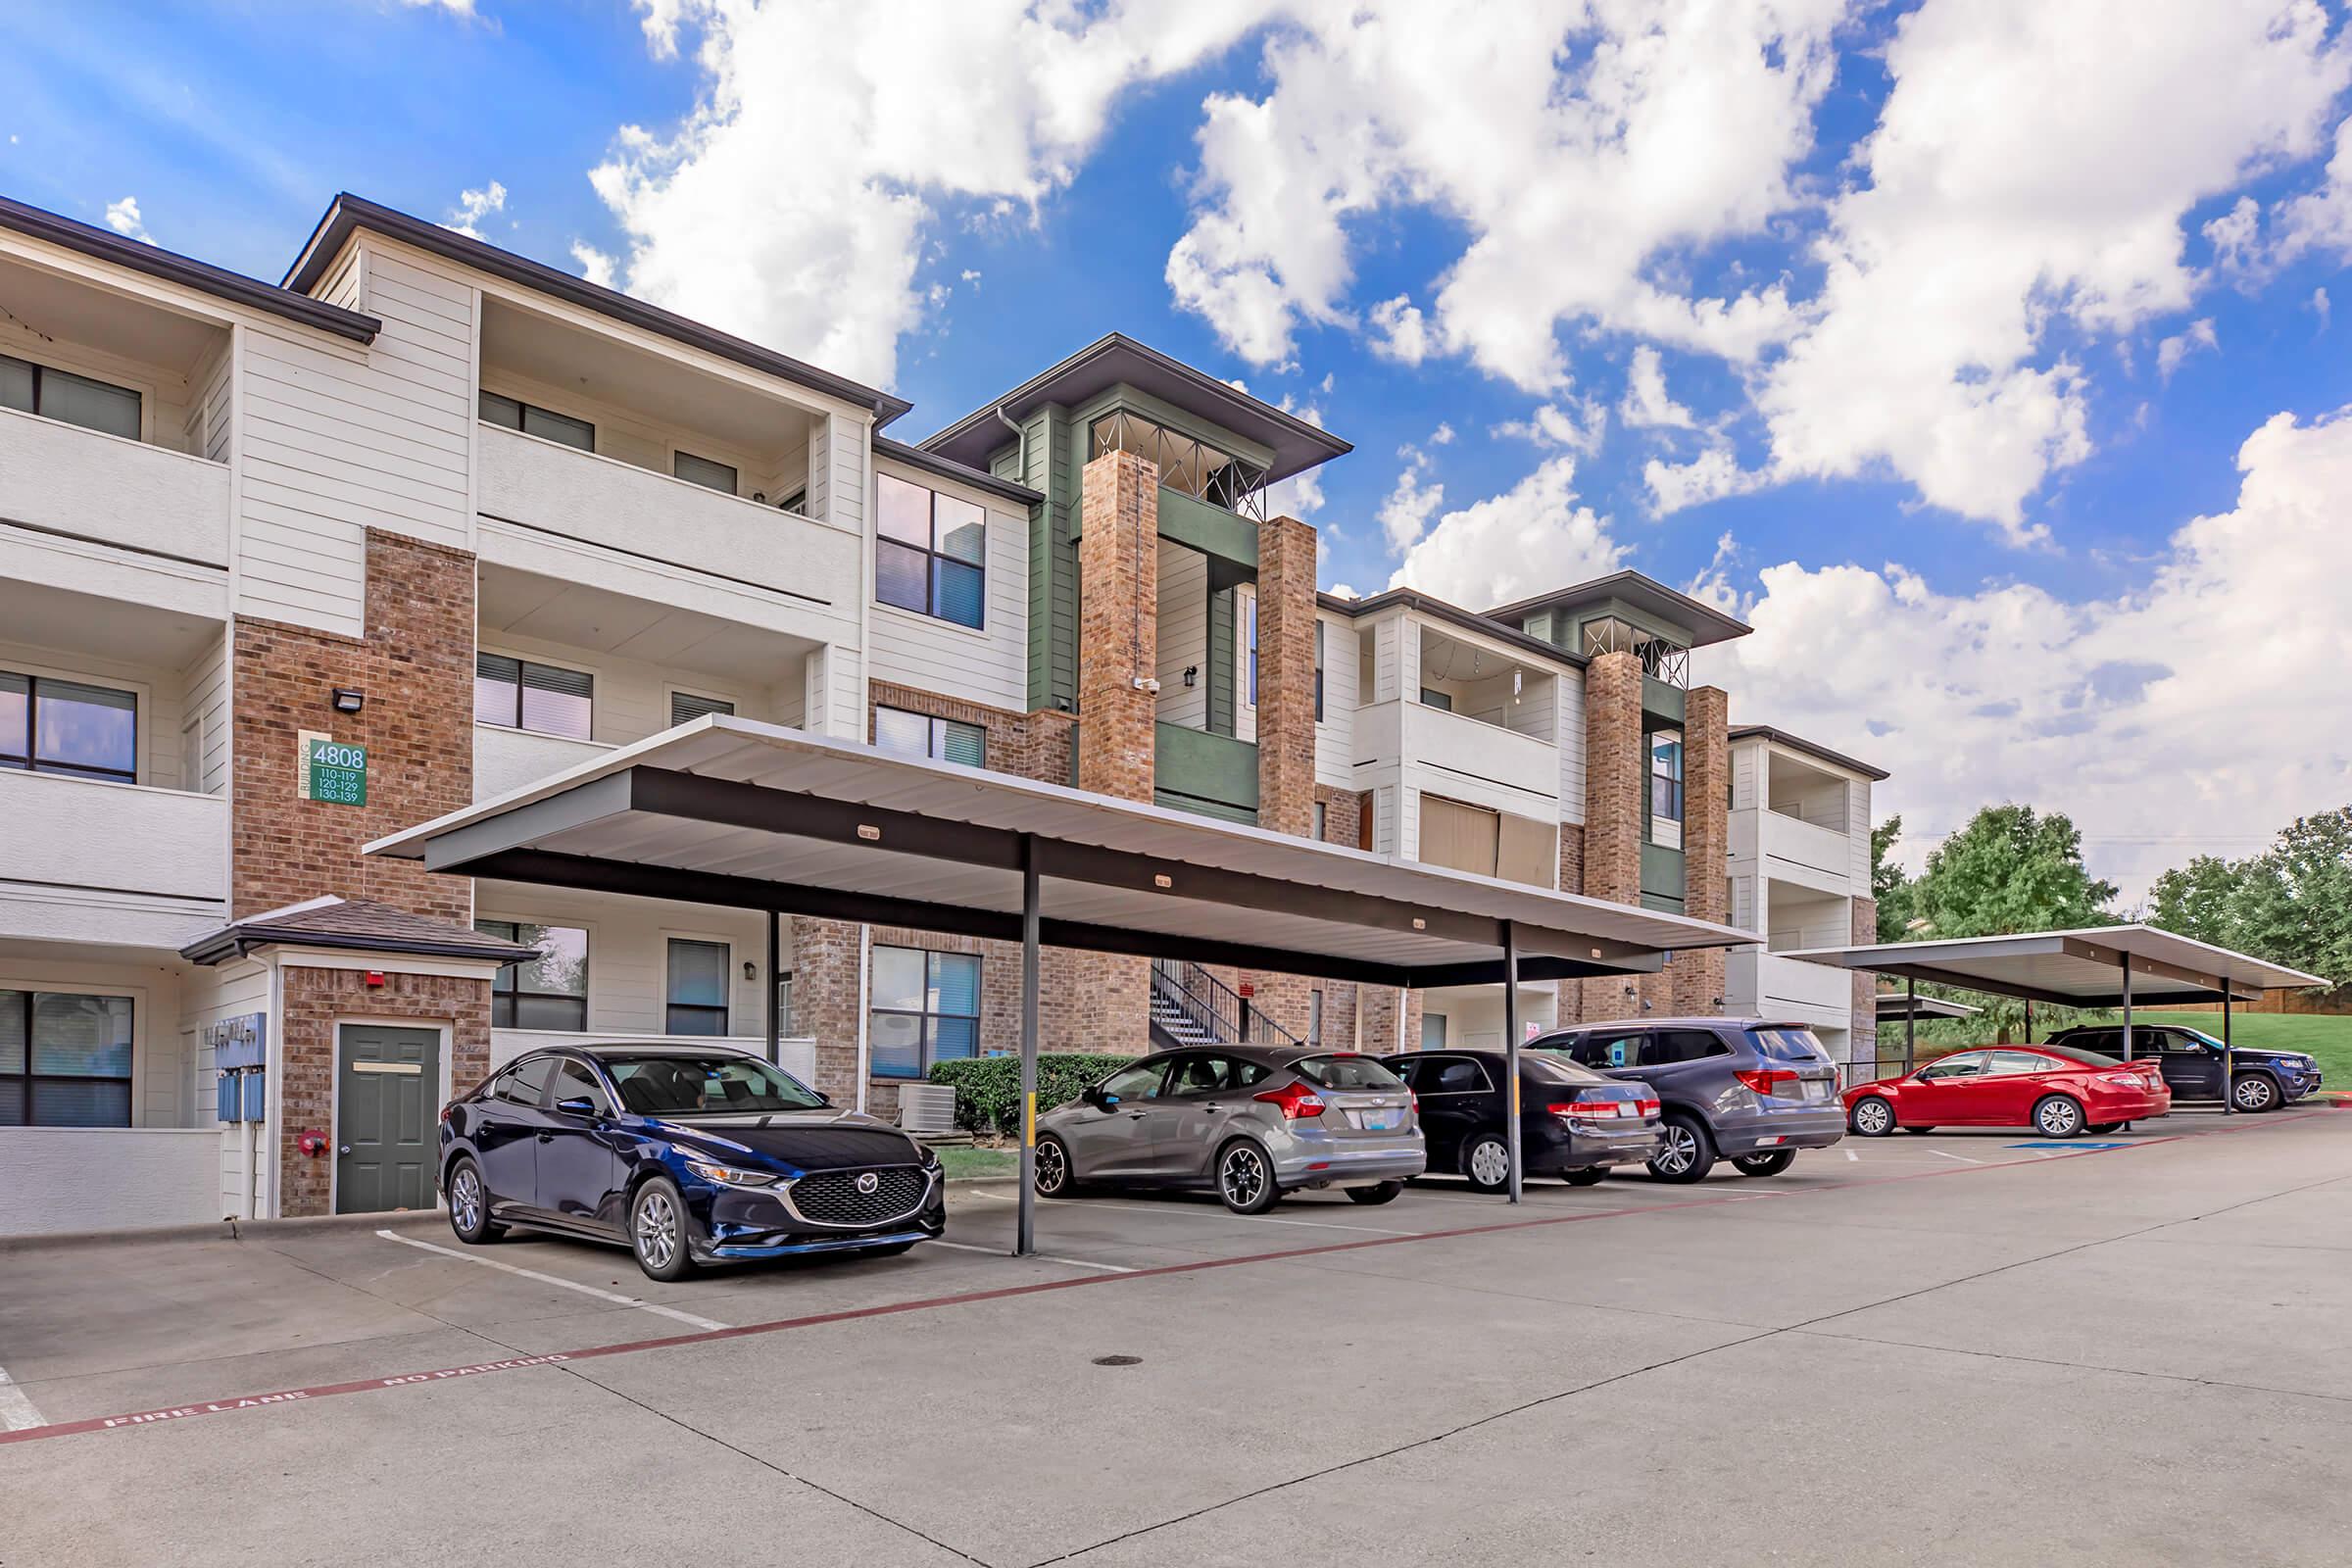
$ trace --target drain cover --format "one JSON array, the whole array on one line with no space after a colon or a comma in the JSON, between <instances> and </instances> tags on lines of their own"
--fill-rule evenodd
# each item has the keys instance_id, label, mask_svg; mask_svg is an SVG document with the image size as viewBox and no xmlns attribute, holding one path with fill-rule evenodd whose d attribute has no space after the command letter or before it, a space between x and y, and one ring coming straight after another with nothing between
<instances>
[{"instance_id":1,"label":"drain cover","mask_svg":"<svg viewBox=\"0 0 2352 1568\"><path fill-rule=\"evenodd\" d=\"M1142 1357L1128 1354L1110 1354L1094 1358L1092 1365L1110 1367L1128 1366L1141 1364Z\"/></svg>"}]
</instances>

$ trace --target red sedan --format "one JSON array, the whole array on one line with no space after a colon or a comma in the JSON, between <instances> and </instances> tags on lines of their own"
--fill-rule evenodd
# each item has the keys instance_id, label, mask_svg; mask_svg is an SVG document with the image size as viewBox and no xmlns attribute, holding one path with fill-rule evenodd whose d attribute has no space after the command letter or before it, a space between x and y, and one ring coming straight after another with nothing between
<instances>
[{"instance_id":1,"label":"red sedan","mask_svg":"<svg viewBox=\"0 0 2352 1568\"><path fill-rule=\"evenodd\" d=\"M1857 1085L1843 1092L1849 1126L1859 1136L1883 1137L1900 1129L1923 1133L1938 1126L2028 1126L2052 1139L2109 1132L2127 1122L2168 1113L2172 1097L2154 1060L2128 1061L2067 1047L2040 1045L1961 1052L1941 1057L1904 1076Z\"/></svg>"}]
</instances>

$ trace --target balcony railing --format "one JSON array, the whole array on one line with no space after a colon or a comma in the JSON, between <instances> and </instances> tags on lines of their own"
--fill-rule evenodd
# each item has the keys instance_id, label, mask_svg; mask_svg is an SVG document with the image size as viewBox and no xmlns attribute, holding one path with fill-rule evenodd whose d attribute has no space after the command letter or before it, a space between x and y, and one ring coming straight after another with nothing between
<instances>
[{"instance_id":1,"label":"balcony railing","mask_svg":"<svg viewBox=\"0 0 2352 1568\"><path fill-rule=\"evenodd\" d=\"M1404 761L1432 764L1542 798L1553 804L1547 819L1556 820L1560 784L1558 751L1550 742L1481 719L1417 703L1400 704L1400 756ZM1516 807L1523 814L1545 815L1531 800Z\"/></svg>"},{"instance_id":2,"label":"balcony railing","mask_svg":"<svg viewBox=\"0 0 2352 1568\"><path fill-rule=\"evenodd\" d=\"M0 935L99 940L141 946L177 946L223 918L227 894L229 809L226 797L58 774L0 769L0 822L7 823L7 853L0 856L0 879L40 888L42 902L0 901Z\"/></svg>"},{"instance_id":3,"label":"balcony railing","mask_svg":"<svg viewBox=\"0 0 2352 1568\"><path fill-rule=\"evenodd\" d=\"M1583 629L1583 652L1589 657L1617 652L1632 652L1640 658L1645 675L1686 691L1690 684L1689 649L1615 617L1600 617L1586 622Z\"/></svg>"},{"instance_id":4,"label":"balcony railing","mask_svg":"<svg viewBox=\"0 0 2352 1568\"><path fill-rule=\"evenodd\" d=\"M609 744L542 734L496 725L477 724L474 729L473 800L481 802L532 785L547 777L602 756L614 749Z\"/></svg>"},{"instance_id":5,"label":"balcony railing","mask_svg":"<svg viewBox=\"0 0 2352 1568\"><path fill-rule=\"evenodd\" d=\"M229 474L222 464L14 410L0 410L0 518L58 533L207 565L225 566L228 559Z\"/></svg>"}]
</instances>

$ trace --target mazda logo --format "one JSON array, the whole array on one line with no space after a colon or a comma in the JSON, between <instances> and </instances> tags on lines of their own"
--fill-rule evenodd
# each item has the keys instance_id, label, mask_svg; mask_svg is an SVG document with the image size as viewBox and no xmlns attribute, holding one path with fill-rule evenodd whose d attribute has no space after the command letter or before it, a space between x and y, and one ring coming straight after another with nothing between
<instances>
[{"instance_id":1,"label":"mazda logo","mask_svg":"<svg viewBox=\"0 0 2352 1568\"><path fill-rule=\"evenodd\" d=\"M863 1172L855 1178L855 1187L859 1194L870 1196L877 1192L879 1185L879 1176L872 1172Z\"/></svg>"}]
</instances>

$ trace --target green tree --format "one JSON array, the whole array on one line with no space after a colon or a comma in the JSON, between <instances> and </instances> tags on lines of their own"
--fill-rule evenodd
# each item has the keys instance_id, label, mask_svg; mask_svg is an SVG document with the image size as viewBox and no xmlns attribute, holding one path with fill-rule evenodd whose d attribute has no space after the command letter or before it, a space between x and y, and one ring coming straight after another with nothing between
<instances>
[{"instance_id":1,"label":"green tree","mask_svg":"<svg viewBox=\"0 0 2352 1568\"><path fill-rule=\"evenodd\" d=\"M1899 841L1902 819L1898 813L1874 828L1871 835L1871 889L1876 910L1876 940L1883 944L1903 940L1904 928L1912 913L1911 879L1890 858L1893 845Z\"/></svg>"},{"instance_id":2,"label":"green tree","mask_svg":"<svg viewBox=\"0 0 2352 1568\"><path fill-rule=\"evenodd\" d=\"M2280 831L2270 850L2234 863L2203 855L2159 876L2151 888L2148 921L2162 928L2325 976L2339 985L2352 980L2352 806L2299 819Z\"/></svg>"},{"instance_id":3,"label":"green tree","mask_svg":"<svg viewBox=\"0 0 2352 1568\"><path fill-rule=\"evenodd\" d=\"M2197 856L2185 866L2168 869L2152 883L2146 918L2149 924L2197 940L2221 946L2236 946L2234 902L2243 882L2241 867L2214 856Z\"/></svg>"}]
</instances>

